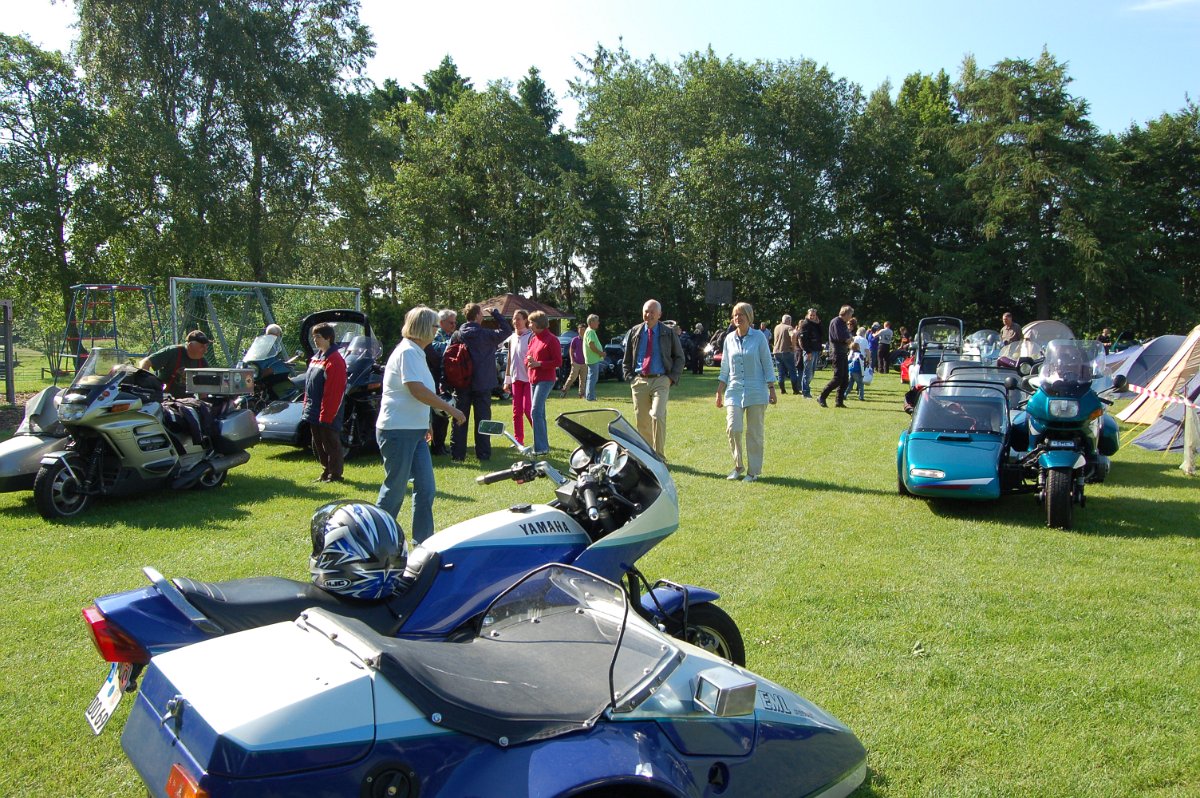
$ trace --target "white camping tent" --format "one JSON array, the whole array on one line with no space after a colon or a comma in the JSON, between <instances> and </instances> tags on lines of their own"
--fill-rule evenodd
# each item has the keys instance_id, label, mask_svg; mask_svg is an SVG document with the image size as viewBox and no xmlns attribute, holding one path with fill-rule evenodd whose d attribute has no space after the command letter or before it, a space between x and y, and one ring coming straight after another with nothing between
<instances>
[{"instance_id":1,"label":"white camping tent","mask_svg":"<svg viewBox=\"0 0 1200 798\"><path fill-rule=\"evenodd\" d=\"M1200 325L1197 325L1190 333L1163 367L1142 387L1162 394L1172 395L1183 389L1200 368ZM1149 425L1159 417L1169 402L1147 394L1139 394L1116 418L1130 424Z\"/></svg>"}]
</instances>

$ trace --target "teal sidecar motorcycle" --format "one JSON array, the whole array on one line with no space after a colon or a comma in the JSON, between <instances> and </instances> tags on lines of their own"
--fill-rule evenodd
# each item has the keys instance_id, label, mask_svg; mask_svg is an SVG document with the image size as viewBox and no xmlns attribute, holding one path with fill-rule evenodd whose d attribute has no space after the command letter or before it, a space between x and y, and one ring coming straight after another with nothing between
<instances>
[{"instance_id":1,"label":"teal sidecar motorcycle","mask_svg":"<svg viewBox=\"0 0 1200 798\"><path fill-rule=\"evenodd\" d=\"M1019 370L962 362L941 364L937 378L919 396L909 428L901 434L897 450L898 492L902 495L987 500L1009 493L1032 492L1045 507L1048 527L1071 529L1074 506L1085 506L1084 485L1104 482L1119 444L1117 424L1104 408L1113 403L1101 395L1125 387L1124 377L1110 378L1104 372L1103 346L1095 341L1060 339L1046 343L1041 359L1023 358Z\"/></svg>"}]
</instances>

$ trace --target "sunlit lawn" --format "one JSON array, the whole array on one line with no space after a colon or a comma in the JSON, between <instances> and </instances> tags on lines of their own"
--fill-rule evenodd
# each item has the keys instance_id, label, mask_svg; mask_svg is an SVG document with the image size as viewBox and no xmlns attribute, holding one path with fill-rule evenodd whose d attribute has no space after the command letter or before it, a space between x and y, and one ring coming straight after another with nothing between
<instances>
[{"instance_id":1,"label":"sunlit lawn","mask_svg":"<svg viewBox=\"0 0 1200 798\"><path fill-rule=\"evenodd\" d=\"M895 437L906 423L897 376L878 377L865 402L835 411L788 393L768 415L766 478L753 485L727 482L728 454L711 372L703 378L687 377L670 402L668 453L683 503L680 531L642 560L646 574L713 587L744 630L751 668L802 693L850 724L869 749L870 776L859 796L1200 795L1200 482L1178 471L1179 457L1122 448L1108 483L1092 488L1071 532L1048 530L1033 496L1012 496L992 504L934 504L895 495ZM106 671L87 638L78 610L95 596L144 584L139 566L153 564L165 573L213 580L260 574L306 577L309 514L331 497L373 498L382 471L376 460L353 461L341 487L312 483L319 470L304 452L264 445L215 492L164 493L99 504L81 523L47 524L37 515L29 494L0 494L0 529L7 551L0 619L4 679L0 692L0 795L134 795L142 790L117 744L127 705L100 739L91 735L82 713ZM470 458L463 467L439 459L436 519L443 526L514 502L549 499L548 484L476 486L480 465ZM601 400L629 412L628 387L602 382ZM567 438L553 429L554 458L565 460ZM553 398L550 410L579 409L584 403ZM511 454L499 450L490 467L507 466ZM510 407L497 406L496 417L510 419Z\"/></svg>"}]
</instances>

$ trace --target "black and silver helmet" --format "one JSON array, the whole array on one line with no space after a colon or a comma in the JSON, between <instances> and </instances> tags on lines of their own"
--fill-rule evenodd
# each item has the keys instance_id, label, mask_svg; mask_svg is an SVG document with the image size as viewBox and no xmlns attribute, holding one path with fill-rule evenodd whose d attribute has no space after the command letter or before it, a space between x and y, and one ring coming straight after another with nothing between
<instances>
[{"instance_id":1,"label":"black and silver helmet","mask_svg":"<svg viewBox=\"0 0 1200 798\"><path fill-rule=\"evenodd\" d=\"M399 585L407 561L407 550L403 533L394 518L373 504L358 502L344 502L325 505L317 510L312 519L311 530L313 547L310 562L311 579L315 585L336 594L364 600L380 599L391 595Z\"/></svg>"}]
</instances>

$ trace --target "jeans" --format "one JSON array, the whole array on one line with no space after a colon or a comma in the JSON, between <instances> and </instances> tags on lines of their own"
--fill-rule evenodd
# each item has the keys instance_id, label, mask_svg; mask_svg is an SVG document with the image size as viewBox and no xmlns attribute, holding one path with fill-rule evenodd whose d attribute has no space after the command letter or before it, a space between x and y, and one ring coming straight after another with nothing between
<instances>
[{"instance_id":1,"label":"jeans","mask_svg":"<svg viewBox=\"0 0 1200 798\"><path fill-rule=\"evenodd\" d=\"M411 533L413 541L421 543L434 533L432 507L435 491L435 479L429 447L425 443L426 429L378 429L376 433L384 467L384 478L376 502L383 511L397 517L402 505L410 476L414 479L413 506Z\"/></svg>"},{"instance_id":2,"label":"jeans","mask_svg":"<svg viewBox=\"0 0 1200 798\"><path fill-rule=\"evenodd\" d=\"M861 367L856 371L853 370L849 371L849 383L846 392L847 394L857 386L857 394L860 401L864 400L864 374Z\"/></svg>"},{"instance_id":3,"label":"jeans","mask_svg":"<svg viewBox=\"0 0 1200 798\"><path fill-rule=\"evenodd\" d=\"M803 355L804 360L801 378L801 390L804 397L811 397L811 385L819 356L819 352L805 352Z\"/></svg>"},{"instance_id":4,"label":"jeans","mask_svg":"<svg viewBox=\"0 0 1200 798\"><path fill-rule=\"evenodd\" d=\"M598 361L587 366L587 377L585 395L586 401L596 401L595 391L599 378L601 363L602 362Z\"/></svg>"},{"instance_id":5,"label":"jeans","mask_svg":"<svg viewBox=\"0 0 1200 798\"><path fill-rule=\"evenodd\" d=\"M795 357L792 352L774 353L774 358L776 362L777 376L779 386L781 391L785 391L785 377L791 384L793 392L800 393L800 384L797 377L795 362Z\"/></svg>"},{"instance_id":6,"label":"jeans","mask_svg":"<svg viewBox=\"0 0 1200 798\"><path fill-rule=\"evenodd\" d=\"M534 440L533 447L535 452L540 453L549 451L546 411L547 400L554 386L553 381L543 381L532 385L532 421Z\"/></svg>"},{"instance_id":7,"label":"jeans","mask_svg":"<svg viewBox=\"0 0 1200 798\"><path fill-rule=\"evenodd\" d=\"M474 439L476 456L481 460L491 459L491 437L479 433L477 427L478 421L491 419L491 391L481 391L470 389L460 389L455 391L454 405L467 417L464 425L454 424L451 430L451 455L454 460L465 460L468 433L472 431L471 413L473 409L475 413Z\"/></svg>"}]
</instances>

